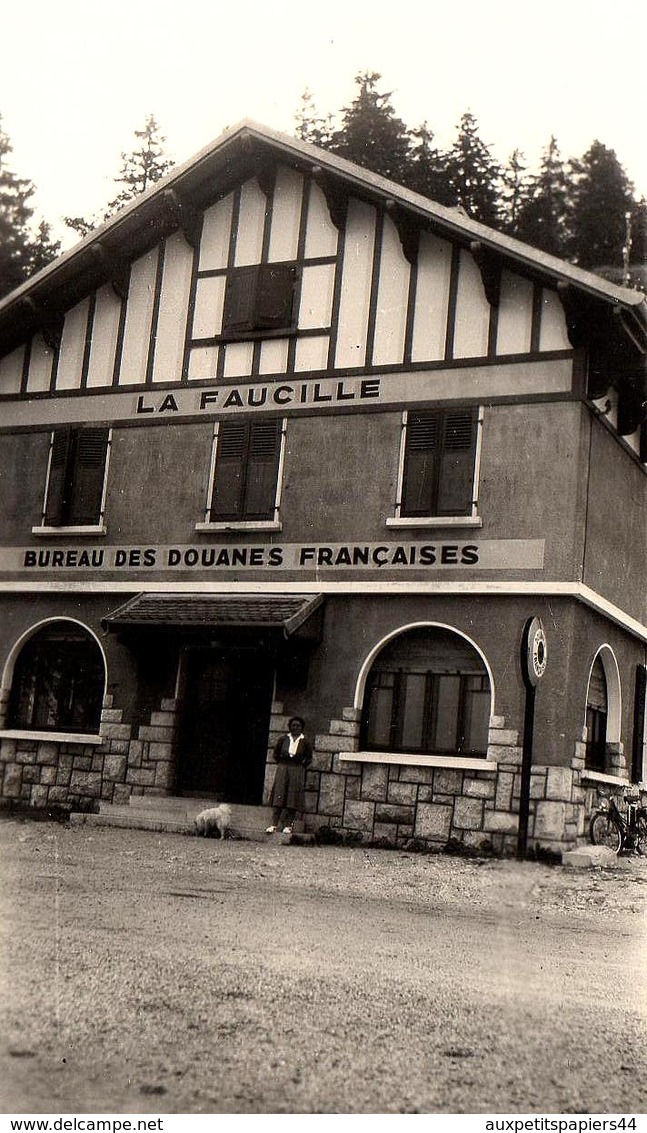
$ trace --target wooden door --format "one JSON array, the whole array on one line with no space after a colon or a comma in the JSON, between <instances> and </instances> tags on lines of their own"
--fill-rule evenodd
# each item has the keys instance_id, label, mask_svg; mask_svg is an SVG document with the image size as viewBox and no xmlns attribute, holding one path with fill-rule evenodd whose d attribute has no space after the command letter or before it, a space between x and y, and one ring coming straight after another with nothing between
<instances>
[{"instance_id":1,"label":"wooden door","mask_svg":"<svg viewBox=\"0 0 647 1133\"><path fill-rule=\"evenodd\" d=\"M189 649L186 659L184 701L178 758L178 778L180 792L187 794L201 795L232 803L260 805L262 798L275 667L266 652L259 648Z\"/></svg>"}]
</instances>

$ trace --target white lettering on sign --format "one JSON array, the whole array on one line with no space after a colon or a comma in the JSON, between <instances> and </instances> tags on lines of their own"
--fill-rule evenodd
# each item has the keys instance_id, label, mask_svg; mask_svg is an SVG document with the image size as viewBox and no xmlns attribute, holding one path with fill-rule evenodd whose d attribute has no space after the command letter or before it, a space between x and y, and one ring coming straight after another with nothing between
<instances>
[{"instance_id":1,"label":"white lettering on sign","mask_svg":"<svg viewBox=\"0 0 647 1133\"><path fill-rule=\"evenodd\" d=\"M543 569L544 540L483 540L472 542L443 542L292 544L240 545L221 544L108 547L0 547L0 573L37 573L41 571L143 573L178 571L201 572L267 570L310 572L320 576L336 571L356 573L390 570L426 571L433 569L448 570Z\"/></svg>"}]
</instances>

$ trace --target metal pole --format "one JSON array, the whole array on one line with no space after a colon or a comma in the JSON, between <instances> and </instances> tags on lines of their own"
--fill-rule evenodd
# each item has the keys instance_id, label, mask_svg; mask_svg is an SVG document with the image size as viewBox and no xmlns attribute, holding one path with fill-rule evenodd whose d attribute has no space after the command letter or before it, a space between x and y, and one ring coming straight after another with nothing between
<instances>
[{"instance_id":1,"label":"metal pole","mask_svg":"<svg viewBox=\"0 0 647 1133\"><path fill-rule=\"evenodd\" d=\"M529 817L530 789L533 747L536 688L527 682L526 691L522 756L517 849L517 859L522 860L526 857Z\"/></svg>"}]
</instances>

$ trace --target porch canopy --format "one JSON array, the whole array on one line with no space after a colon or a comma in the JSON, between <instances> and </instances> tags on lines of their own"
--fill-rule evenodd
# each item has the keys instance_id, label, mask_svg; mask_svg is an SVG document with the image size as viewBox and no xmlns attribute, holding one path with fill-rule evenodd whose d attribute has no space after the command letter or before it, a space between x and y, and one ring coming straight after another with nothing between
<instances>
[{"instance_id":1,"label":"porch canopy","mask_svg":"<svg viewBox=\"0 0 647 1133\"><path fill-rule=\"evenodd\" d=\"M124 630L171 629L208 629L225 628L282 630L286 638L297 632L323 604L323 594L274 594L264 595L202 594L139 594L101 619L102 629L117 632ZM314 624L307 628L313 630Z\"/></svg>"},{"instance_id":2,"label":"porch canopy","mask_svg":"<svg viewBox=\"0 0 647 1133\"><path fill-rule=\"evenodd\" d=\"M283 594L235 595L212 594L141 593L104 617L101 622L102 628L112 631L158 629L191 629L240 628L282 630L285 637L289 637L302 627L323 604L323 595ZM313 625L320 620L315 618L308 628L318 636L320 627Z\"/></svg>"}]
</instances>

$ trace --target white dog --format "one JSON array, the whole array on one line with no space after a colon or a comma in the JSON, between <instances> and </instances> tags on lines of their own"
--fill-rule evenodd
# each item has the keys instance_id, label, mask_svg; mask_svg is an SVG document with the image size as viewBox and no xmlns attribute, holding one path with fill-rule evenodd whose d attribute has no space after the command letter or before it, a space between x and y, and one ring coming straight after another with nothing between
<instances>
[{"instance_id":1,"label":"white dog","mask_svg":"<svg viewBox=\"0 0 647 1133\"><path fill-rule=\"evenodd\" d=\"M231 809L229 805L224 803L211 808L199 812L195 818L196 835L208 836L215 829L217 829L221 838L225 838L230 833L231 817Z\"/></svg>"}]
</instances>

